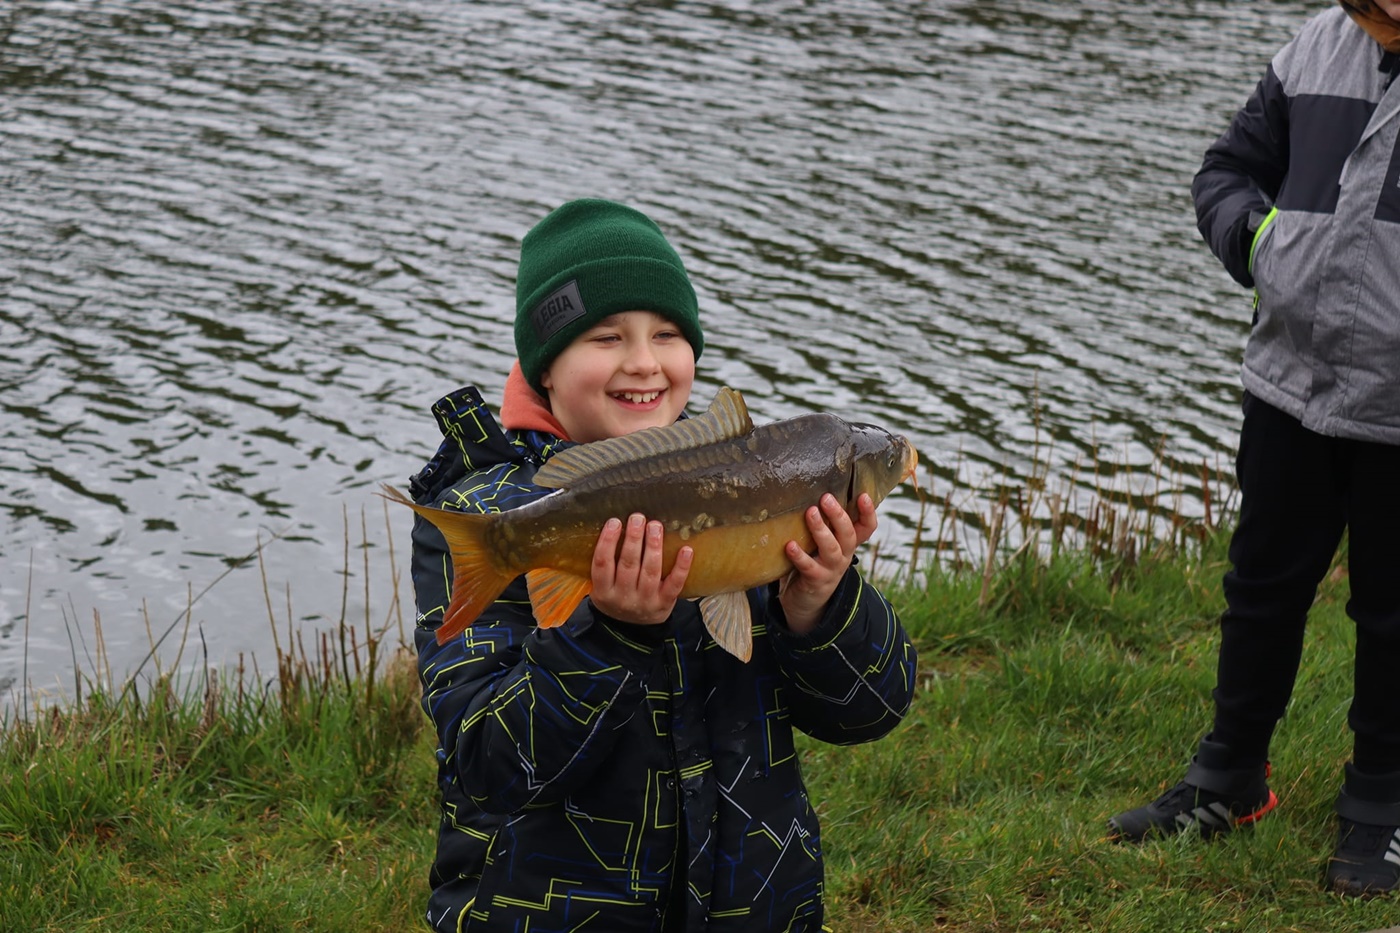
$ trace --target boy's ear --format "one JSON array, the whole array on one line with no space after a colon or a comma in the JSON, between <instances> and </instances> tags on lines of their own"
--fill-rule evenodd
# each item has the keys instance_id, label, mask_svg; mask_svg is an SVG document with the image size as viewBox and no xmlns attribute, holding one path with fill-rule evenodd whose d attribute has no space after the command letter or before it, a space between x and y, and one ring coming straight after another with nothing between
<instances>
[{"instance_id":1,"label":"boy's ear","mask_svg":"<svg viewBox=\"0 0 1400 933\"><path fill-rule=\"evenodd\" d=\"M548 367L541 371L539 379L542 388L547 391L552 389L552 375L551 373L552 367Z\"/></svg>"}]
</instances>

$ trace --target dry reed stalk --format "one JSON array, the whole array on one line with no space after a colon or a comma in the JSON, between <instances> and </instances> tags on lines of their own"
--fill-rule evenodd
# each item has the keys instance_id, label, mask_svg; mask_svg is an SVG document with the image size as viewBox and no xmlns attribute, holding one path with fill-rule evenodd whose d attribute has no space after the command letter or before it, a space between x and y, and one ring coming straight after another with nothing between
<instances>
[{"instance_id":1,"label":"dry reed stalk","mask_svg":"<svg viewBox=\"0 0 1400 933\"><path fill-rule=\"evenodd\" d=\"M1003 498L992 509L990 530L987 536L986 554L983 569L981 588L978 599L978 607L985 609L989 603L991 588L991 582L995 565L995 559L1000 540L1002 525L1007 506Z\"/></svg>"}]
</instances>

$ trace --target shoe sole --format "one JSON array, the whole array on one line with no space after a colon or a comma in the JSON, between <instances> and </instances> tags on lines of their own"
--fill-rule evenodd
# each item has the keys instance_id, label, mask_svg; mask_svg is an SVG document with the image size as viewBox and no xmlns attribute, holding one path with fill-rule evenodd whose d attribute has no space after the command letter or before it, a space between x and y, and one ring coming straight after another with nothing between
<instances>
[{"instance_id":1,"label":"shoe sole","mask_svg":"<svg viewBox=\"0 0 1400 933\"><path fill-rule=\"evenodd\" d=\"M1334 879L1327 884L1328 889L1334 893L1347 897L1367 900L1392 894L1397 890L1397 886L1383 887L1356 884L1342 879ZM1387 929L1376 933L1390 933Z\"/></svg>"},{"instance_id":2,"label":"shoe sole","mask_svg":"<svg viewBox=\"0 0 1400 933\"><path fill-rule=\"evenodd\" d=\"M1235 825L1239 826L1251 824L1257 821L1274 809L1278 803L1278 798L1274 792L1270 790L1268 799L1260 809L1250 814L1240 817L1235 821Z\"/></svg>"}]
</instances>

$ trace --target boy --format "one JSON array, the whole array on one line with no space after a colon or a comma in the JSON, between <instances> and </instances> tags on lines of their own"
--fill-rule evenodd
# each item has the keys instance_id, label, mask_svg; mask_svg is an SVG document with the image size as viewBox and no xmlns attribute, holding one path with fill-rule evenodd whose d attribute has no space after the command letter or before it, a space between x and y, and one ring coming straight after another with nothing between
<instances>
[{"instance_id":1,"label":"boy","mask_svg":"<svg viewBox=\"0 0 1400 933\"><path fill-rule=\"evenodd\" d=\"M1400 881L1400 694L1392 685L1400 664L1400 309L1400 93L1393 81L1400 67L1400 0L1347 0L1310 21L1275 57L1253 95L1208 152L1192 186L1201 232L1232 277L1256 291L1255 319L1243 363L1244 415L1237 464L1242 510L1230 547L1231 571L1225 574L1214 722L1181 782L1151 804L1111 818L1110 834L1124 842L1195 829L1208 839L1263 817L1277 802L1267 783L1269 742L1290 696L1300 662L1306 615L1345 530L1349 533L1350 616L1356 624L1354 694L1348 717L1354 744L1336 804L1339 835L1324 878L1328 887L1346 895L1392 892Z\"/></svg>"},{"instance_id":2,"label":"boy","mask_svg":"<svg viewBox=\"0 0 1400 933\"><path fill-rule=\"evenodd\" d=\"M755 640L751 662L743 664L711 641L694 602L676 600L695 555L683 547L669 576L661 575L662 527L640 515L619 516L602 527L594 557L591 594L561 628L537 630L522 577L462 635L439 647L434 634L450 598L451 562L442 535L419 517L413 531L413 576L419 613L416 634L424 707L438 728L442 814L427 920L438 931L818 931L822 921L822 857L817 820L800 776L791 728L843 745L878 739L898 723L912 700L915 654L892 608L852 567L852 553L876 528L874 505L864 496L854 523L834 497L826 496L806 514L818 549L812 556L788 543L795 570L788 583L750 591ZM530 482L537 468L563 447L675 422L687 403L703 341L694 291L674 250L646 216L608 200L580 200L557 208L524 237L518 271L515 337L519 359L508 376L499 428L474 388L460 389L434 406L445 442L409 486L417 503L481 512L513 509L546 493Z\"/></svg>"}]
</instances>

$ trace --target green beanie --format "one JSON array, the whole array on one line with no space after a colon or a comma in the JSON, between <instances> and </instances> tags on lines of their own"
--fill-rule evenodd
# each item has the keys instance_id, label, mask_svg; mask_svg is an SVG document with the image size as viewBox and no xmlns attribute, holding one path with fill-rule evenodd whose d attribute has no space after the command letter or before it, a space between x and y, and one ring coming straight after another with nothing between
<instances>
[{"instance_id":1,"label":"green beanie","mask_svg":"<svg viewBox=\"0 0 1400 933\"><path fill-rule=\"evenodd\" d=\"M515 327L516 349L525 378L536 391L544 394L539 378L548 365L582 333L610 315L631 310L649 310L666 317L683 332L698 359L704 347L696 297L680 259L657 226L642 213L618 203L599 199L580 199L561 205L526 234L522 243L516 286L517 308Z\"/></svg>"}]
</instances>

